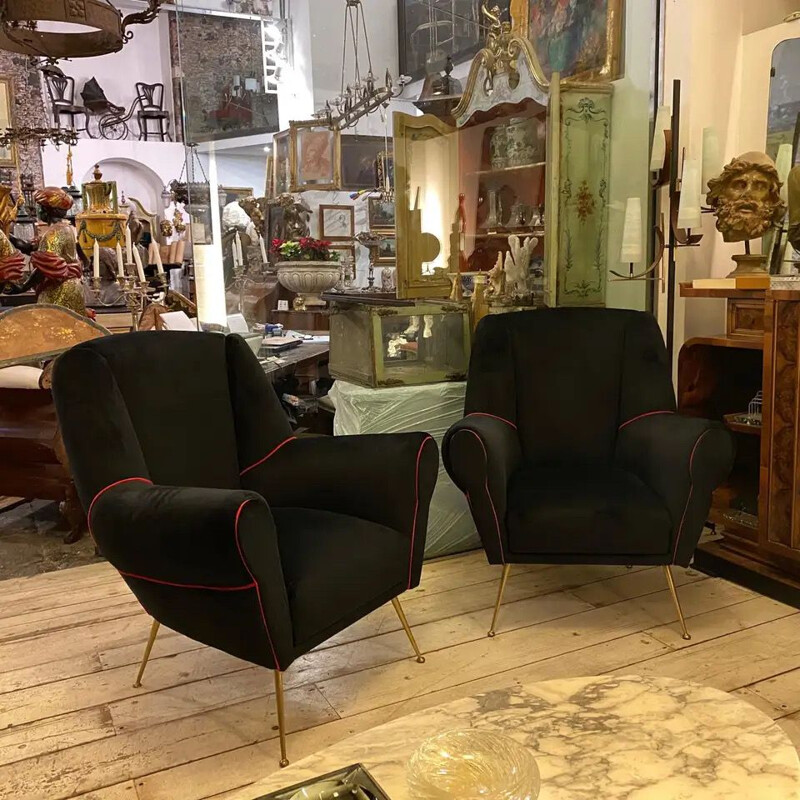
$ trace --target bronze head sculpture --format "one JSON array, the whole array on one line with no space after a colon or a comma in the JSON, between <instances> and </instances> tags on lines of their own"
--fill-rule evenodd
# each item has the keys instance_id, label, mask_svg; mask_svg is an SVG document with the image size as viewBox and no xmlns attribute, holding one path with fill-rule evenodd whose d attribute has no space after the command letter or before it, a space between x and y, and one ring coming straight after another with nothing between
<instances>
[{"instance_id":1,"label":"bronze head sculpture","mask_svg":"<svg viewBox=\"0 0 800 800\"><path fill-rule=\"evenodd\" d=\"M748 152L734 159L726 166L720 176L708 182L707 204L714 210L717 220L717 227L726 242L741 242L762 237L773 225L780 224L786 211L780 196L781 183L773 160L764 153Z\"/></svg>"}]
</instances>

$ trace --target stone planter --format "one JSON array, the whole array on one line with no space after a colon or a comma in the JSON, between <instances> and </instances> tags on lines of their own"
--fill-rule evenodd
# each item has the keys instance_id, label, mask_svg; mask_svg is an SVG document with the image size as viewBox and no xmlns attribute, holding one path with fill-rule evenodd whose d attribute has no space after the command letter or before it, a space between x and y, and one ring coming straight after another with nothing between
<instances>
[{"instance_id":1,"label":"stone planter","mask_svg":"<svg viewBox=\"0 0 800 800\"><path fill-rule=\"evenodd\" d=\"M341 268L339 262L329 261L288 261L277 263L277 277L282 286L298 294L294 304L296 309L304 309L308 307L323 307L327 304L319 295L337 285L341 277Z\"/></svg>"}]
</instances>

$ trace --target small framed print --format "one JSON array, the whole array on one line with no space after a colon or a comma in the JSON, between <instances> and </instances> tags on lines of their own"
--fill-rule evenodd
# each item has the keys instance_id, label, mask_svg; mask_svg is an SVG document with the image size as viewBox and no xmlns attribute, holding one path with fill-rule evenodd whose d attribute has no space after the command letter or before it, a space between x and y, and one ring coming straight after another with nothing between
<instances>
[{"instance_id":1,"label":"small framed print","mask_svg":"<svg viewBox=\"0 0 800 800\"><path fill-rule=\"evenodd\" d=\"M387 265L394 265L397 259L396 244L396 238L393 236L388 236L381 239L377 253L376 264Z\"/></svg>"},{"instance_id":2,"label":"small framed print","mask_svg":"<svg viewBox=\"0 0 800 800\"><path fill-rule=\"evenodd\" d=\"M305 189L334 190L339 188L341 181L341 135L339 131L333 131L317 120L290 122L290 131L292 139L292 191L300 191Z\"/></svg>"},{"instance_id":3,"label":"small framed print","mask_svg":"<svg viewBox=\"0 0 800 800\"><path fill-rule=\"evenodd\" d=\"M395 205L393 201L384 200L378 197L370 197L368 201L368 213L369 229L372 231L395 231Z\"/></svg>"},{"instance_id":4,"label":"small framed print","mask_svg":"<svg viewBox=\"0 0 800 800\"><path fill-rule=\"evenodd\" d=\"M331 241L352 240L355 234L355 214L354 207L349 205L330 205L320 204L319 209L319 239Z\"/></svg>"}]
</instances>

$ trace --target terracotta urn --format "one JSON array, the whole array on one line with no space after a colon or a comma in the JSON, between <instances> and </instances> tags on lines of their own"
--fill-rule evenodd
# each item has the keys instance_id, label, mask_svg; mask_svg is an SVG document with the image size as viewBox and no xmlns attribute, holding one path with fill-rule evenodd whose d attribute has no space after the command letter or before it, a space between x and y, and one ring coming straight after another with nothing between
<instances>
[{"instance_id":1,"label":"terracotta urn","mask_svg":"<svg viewBox=\"0 0 800 800\"><path fill-rule=\"evenodd\" d=\"M277 263L277 276L280 284L289 290L297 293L298 297L295 301L296 309L311 307L323 307L327 304L321 299L320 294L335 287L341 278L341 268L339 262L333 261L286 261Z\"/></svg>"}]
</instances>

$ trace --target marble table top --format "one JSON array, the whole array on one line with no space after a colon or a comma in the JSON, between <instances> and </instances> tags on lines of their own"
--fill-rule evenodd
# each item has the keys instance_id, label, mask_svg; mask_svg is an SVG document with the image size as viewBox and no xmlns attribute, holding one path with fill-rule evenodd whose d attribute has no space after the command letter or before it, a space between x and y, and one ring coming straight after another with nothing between
<instances>
[{"instance_id":1,"label":"marble table top","mask_svg":"<svg viewBox=\"0 0 800 800\"><path fill-rule=\"evenodd\" d=\"M471 728L501 732L528 746L536 757L542 779L541 800L800 800L800 758L788 737L777 724L745 701L715 689L665 678L605 676L557 680L493 691L408 715L355 736L287 767L248 788L240 797L248 800L358 762L363 763L392 800L410 800L406 782L406 762L423 739L448 730Z\"/></svg>"}]
</instances>

